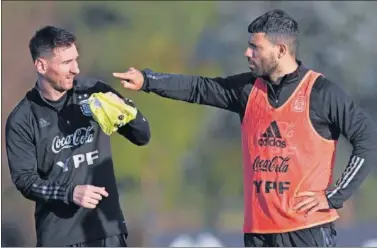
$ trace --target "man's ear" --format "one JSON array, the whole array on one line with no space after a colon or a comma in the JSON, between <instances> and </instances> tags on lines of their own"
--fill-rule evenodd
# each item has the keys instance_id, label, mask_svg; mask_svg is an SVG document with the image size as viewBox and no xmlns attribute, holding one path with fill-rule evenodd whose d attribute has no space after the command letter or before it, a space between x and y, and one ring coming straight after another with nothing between
<instances>
[{"instance_id":1,"label":"man's ear","mask_svg":"<svg viewBox=\"0 0 377 248\"><path fill-rule=\"evenodd\" d=\"M36 68L37 72L43 75L44 74L47 72L47 61L41 58L37 58L34 63Z\"/></svg>"},{"instance_id":2,"label":"man's ear","mask_svg":"<svg viewBox=\"0 0 377 248\"><path fill-rule=\"evenodd\" d=\"M288 46L285 44L278 44L278 58L280 59L284 57L285 55L289 53Z\"/></svg>"}]
</instances>

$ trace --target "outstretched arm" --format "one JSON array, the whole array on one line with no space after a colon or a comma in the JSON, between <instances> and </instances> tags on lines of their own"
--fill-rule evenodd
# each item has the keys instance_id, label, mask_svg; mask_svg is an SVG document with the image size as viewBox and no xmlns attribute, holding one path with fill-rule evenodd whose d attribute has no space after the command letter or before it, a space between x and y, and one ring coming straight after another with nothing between
<instances>
[{"instance_id":1,"label":"outstretched arm","mask_svg":"<svg viewBox=\"0 0 377 248\"><path fill-rule=\"evenodd\" d=\"M140 90L146 92L152 92L158 95L166 98L204 105L213 106L219 108L228 110L239 113L241 108L240 105L239 93L244 85L253 81L253 79L250 73L246 73L224 78L213 78L197 76L161 73L156 73L150 70L139 71L131 67L126 73L114 73L113 75L121 80L121 82L125 88L133 90Z\"/></svg>"}]
</instances>

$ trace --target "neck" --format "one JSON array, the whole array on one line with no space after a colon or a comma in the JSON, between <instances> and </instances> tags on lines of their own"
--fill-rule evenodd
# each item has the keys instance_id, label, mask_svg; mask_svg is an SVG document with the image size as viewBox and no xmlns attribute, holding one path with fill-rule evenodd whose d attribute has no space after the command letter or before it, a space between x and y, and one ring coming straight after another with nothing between
<instances>
[{"instance_id":1,"label":"neck","mask_svg":"<svg viewBox=\"0 0 377 248\"><path fill-rule=\"evenodd\" d=\"M41 94L44 98L52 101L56 101L60 99L66 92L67 91L63 91L63 92L55 90L48 81L44 78L38 78L37 85L38 88Z\"/></svg>"},{"instance_id":2,"label":"neck","mask_svg":"<svg viewBox=\"0 0 377 248\"><path fill-rule=\"evenodd\" d=\"M277 69L276 71L272 73L269 77L272 84L276 84L276 85L280 84L281 79L286 75L292 73L297 70L298 66L298 64L296 60L289 60L289 61L281 63L281 64Z\"/></svg>"}]
</instances>

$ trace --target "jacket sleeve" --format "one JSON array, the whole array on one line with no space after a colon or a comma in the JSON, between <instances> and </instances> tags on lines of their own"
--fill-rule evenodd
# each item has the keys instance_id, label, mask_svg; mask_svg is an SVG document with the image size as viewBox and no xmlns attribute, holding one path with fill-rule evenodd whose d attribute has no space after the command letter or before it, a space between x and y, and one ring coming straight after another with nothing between
<instances>
[{"instance_id":1,"label":"jacket sleeve","mask_svg":"<svg viewBox=\"0 0 377 248\"><path fill-rule=\"evenodd\" d=\"M336 182L335 187L327 192L327 197L329 202L330 208L338 209L343 207L343 203L359 188L371 170L373 166L376 166L377 156L377 147L375 143L377 139L377 128L371 117L348 96L340 87L326 79L322 78L324 81L324 86L320 93L322 105L323 113L331 125L335 127L349 141L353 148L349 161L344 171L341 176Z\"/></svg>"},{"instance_id":2,"label":"jacket sleeve","mask_svg":"<svg viewBox=\"0 0 377 248\"><path fill-rule=\"evenodd\" d=\"M137 107L135 103L131 99L124 97L117 91L107 84L101 82L102 90L105 92L112 92L125 101L125 103L137 109L137 115L135 119L127 123L126 125L119 128L117 132L124 137L134 144L140 146L145 145L149 143L151 134L150 131L150 127L148 122L146 118Z\"/></svg>"},{"instance_id":3,"label":"jacket sleeve","mask_svg":"<svg viewBox=\"0 0 377 248\"><path fill-rule=\"evenodd\" d=\"M244 85L252 81L251 73L245 73L223 78L218 77L214 78L195 76L161 73L157 73L147 69L142 72L144 76L144 83L141 90L147 92L152 92L162 97L198 104L211 106L239 113L241 109L240 98L240 91Z\"/></svg>"},{"instance_id":4,"label":"jacket sleeve","mask_svg":"<svg viewBox=\"0 0 377 248\"><path fill-rule=\"evenodd\" d=\"M31 130L31 126L26 117L12 116L14 117L7 120L5 131L6 149L11 178L15 186L22 194L26 198L33 201L61 201L67 204L73 203L73 192L75 185L44 180L39 175L37 169L36 147L35 147Z\"/></svg>"},{"instance_id":5,"label":"jacket sleeve","mask_svg":"<svg viewBox=\"0 0 377 248\"><path fill-rule=\"evenodd\" d=\"M140 146L148 144L149 143L151 134L150 133L150 128L149 124L147 120L140 111L139 109L138 109L136 118L128 123L124 126L118 129L118 133L130 140L133 144ZM127 104L135 108L137 108L133 101L132 100L128 98L124 98L126 104Z\"/></svg>"}]
</instances>

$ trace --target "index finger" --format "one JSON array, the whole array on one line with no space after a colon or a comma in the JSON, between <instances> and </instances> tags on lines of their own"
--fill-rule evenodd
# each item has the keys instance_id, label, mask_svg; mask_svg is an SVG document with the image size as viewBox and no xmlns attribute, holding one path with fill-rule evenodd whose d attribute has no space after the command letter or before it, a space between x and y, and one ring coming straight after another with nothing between
<instances>
[{"instance_id":1,"label":"index finger","mask_svg":"<svg viewBox=\"0 0 377 248\"><path fill-rule=\"evenodd\" d=\"M128 76L129 73L125 72L119 73L120 72L115 72L114 71L113 76L121 79L127 79L129 78L129 74Z\"/></svg>"}]
</instances>

